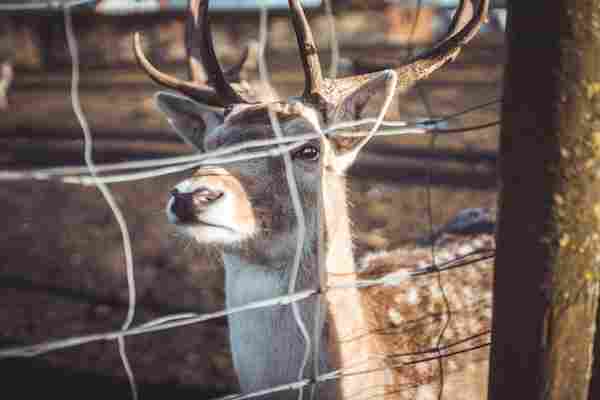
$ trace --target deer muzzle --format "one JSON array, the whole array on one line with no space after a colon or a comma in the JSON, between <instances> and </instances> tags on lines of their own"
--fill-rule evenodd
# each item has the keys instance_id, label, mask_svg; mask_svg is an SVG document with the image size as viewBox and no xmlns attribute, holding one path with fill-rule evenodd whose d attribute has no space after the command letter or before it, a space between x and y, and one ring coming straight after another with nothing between
<instances>
[{"instance_id":1,"label":"deer muzzle","mask_svg":"<svg viewBox=\"0 0 600 400\"><path fill-rule=\"evenodd\" d=\"M172 201L170 203L170 210L177 219L177 223L193 223L198 222L197 215L205 211L209 206L223 197L223 191L219 190L215 190L207 187L201 187L191 192L182 192L175 188L170 193Z\"/></svg>"},{"instance_id":2,"label":"deer muzzle","mask_svg":"<svg viewBox=\"0 0 600 400\"><path fill-rule=\"evenodd\" d=\"M256 231L256 221L250 200L243 185L238 178L225 169L217 167L202 167L195 171L191 177L179 183L170 193L167 209L167 216L170 222L184 229L185 233L195 238L198 242L207 243L225 243L238 242L251 236Z\"/></svg>"}]
</instances>

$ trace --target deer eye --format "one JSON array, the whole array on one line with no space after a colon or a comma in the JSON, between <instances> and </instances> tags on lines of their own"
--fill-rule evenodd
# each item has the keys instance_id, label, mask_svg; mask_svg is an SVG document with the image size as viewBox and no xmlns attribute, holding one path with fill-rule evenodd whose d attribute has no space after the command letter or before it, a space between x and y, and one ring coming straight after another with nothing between
<instances>
[{"instance_id":1,"label":"deer eye","mask_svg":"<svg viewBox=\"0 0 600 400\"><path fill-rule=\"evenodd\" d=\"M291 158L295 159L299 159L309 161L314 161L318 160L319 156L319 149L316 147L312 145L307 145L294 152Z\"/></svg>"}]
</instances>

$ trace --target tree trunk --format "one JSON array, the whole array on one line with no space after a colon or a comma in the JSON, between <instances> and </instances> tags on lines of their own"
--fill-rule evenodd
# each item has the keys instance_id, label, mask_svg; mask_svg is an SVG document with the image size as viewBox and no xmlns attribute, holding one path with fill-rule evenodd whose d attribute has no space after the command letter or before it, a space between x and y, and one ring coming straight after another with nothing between
<instances>
[{"instance_id":1,"label":"tree trunk","mask_svg":"<svg viewBox=\"0 0 600 400\"><path fill-rule=\"evenodd\" d=\"M502 190L500 202L494 296L493 336L489 393L491 399L588 399L600 286L600 178L600 0L509 1L508 37L509 55L506 69L500 168Z\"/></svg>"}]
</instances>

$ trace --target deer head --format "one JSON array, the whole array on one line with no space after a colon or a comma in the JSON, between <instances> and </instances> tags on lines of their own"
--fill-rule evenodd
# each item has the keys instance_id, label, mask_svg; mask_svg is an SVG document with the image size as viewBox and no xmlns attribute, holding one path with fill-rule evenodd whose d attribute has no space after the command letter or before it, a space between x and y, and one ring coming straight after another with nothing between
<instances>
[{"instance_id":1,"label":"deer head","mask_svg":"<svg viewBox=\"0 0 600 400\"><path fill-rule=\"evenodd\" d=\"M175 130L185 141L200 151L209 151L253 139L271 138L275 135L269 119L269 110L276 113L285 136L293 136L299 133L320 132L330 124L358 117L372 95L377 91L389 90L393 75L397 76L397 90L406 90L457 56L461 49L476 33L486 17L489 0L462 0L446 37L437 46L396 69L337 79L323 78L316 45L299 0L289 0L292 21L295 29L306 85L303 95L285 101L263 102L250 95L235 84L229 82L216 57L208 17L208 0L190 0L187 44L192 79L187 81L163 73L154 67L142 53L139 34L135 34L134 47L139 63L152 79L174 91L156 93L156 102ZM290 222L292 214L282 160L265 159L232 166L200 168L171 192L167 213L171 222L182 227L199 241L230 245L254 239L258 241L258 248L273 249L271 240L284 237L294 230ZM340 175L347 169L370 136L351 142L338 136L325 136L308 143L290 155L305 210L316 210L316 193L321 179L330 174ZM260 243L260 238L268 239L271 244ZM308 215L309 224L317 220ZM205 73L197 72L201 65Z\"/></svg>"},{"instance_id":2,"label":"deer head","mask_svg":"<svg viewBox=\"0 0 600 400\"><path fill-rule=\"evenodd\" d=\"M299 0L288 0L306 82L303 95L285 100L264 101L230 80L221 68L215 54L208 17L208 0L190 0L187 44L191 76L189 82L156 70L143 54L139 35L135 34L134 47L139 63L152 79L175 92L158 92L155 97L158 106L178 134L199 152L209 152L251 140L270 139L276 136L294 137L306 133L317 133L317 139L302 142L289 154L279 157L246 160L226 165L199 168L172 190L167 207L168 219L199 242L222 245L226 275L226 299L228 306L237 306L283 294L290 290L317 286L323 283L318 266L323 264L332 277L354 271L343 174L375 131L357 139L323 133L333 124L358 118L373 94L384 89L390 96L394 89L405 90L454 58L477 31L485 18L489 0L462 0L446 38L431 50L398 68L338 79L324 79L312 34ZM229 316L230 336L234 364L244 393L296 381L306 344L290 311L283 307L277 310L257 310ZM335 298L327 296L329 317L336 330L329 338L341 337L366 325L359 313L344 319L343 310L360 310L360 299L350 290ZM319 354L320 371L325 371L331 360L342 366L351 365L351 357L367 350L361 341L335 352ZM308 331L323 328L315 325L314 307L320 299L311 298L298 305ZM301 227L305 227L304 247L297 277L291 271ZM289 182L290 173L295 179L305 223L298 223ZM351 393L354 387L341 383L345 393ZM297 398L289 394L274 397L280 399ZM363 379L357 379L355 389L364 384ZM311 375L310 367L303 370L306 377ZM343 265L343 269L329 268L335 264ZM323 398L335 398L330 392Z\"/></svg>"}]
</instances>

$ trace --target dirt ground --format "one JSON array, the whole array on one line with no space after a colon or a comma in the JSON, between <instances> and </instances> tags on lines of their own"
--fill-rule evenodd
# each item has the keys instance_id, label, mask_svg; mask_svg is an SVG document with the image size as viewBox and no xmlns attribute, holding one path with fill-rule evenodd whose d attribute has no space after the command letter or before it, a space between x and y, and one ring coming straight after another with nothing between
<instances>
[{"instance_id":1,"label":"dirt ground","mask_svg":"<svg viewBox=\"0 0 600 400\"><path fill-rule=\"evenodd\" d=\"M4 222L0 245L0 347L23 345L120 328L126 315L127 293L121 235L110 210L96 188L45 182L3 182L0 186L0 206ZM499 127L471 132L439 136L432 145L429 138L395 137L374 140L349 174L358 257L371 250L390 249L428 234L427 189L431 195L431 209L435 225L441 225L465 207L496 207L496 164ZM201 248L176 234L164 217L163 209L168 191L181 175L110 186L125 214L133 243L137 297L135 324L174 312L208 312L223 308L223 273L215 250ZM168 396L175 398L206 398L236 390L227 341L227 325L224 318L196 325L127 339L127 352L144 400ZM152 106L150 96L156 88L140 74L127 70L84 72L82 84L82 103L98 145L96 161L111 161L178 154L186 152ZM0 116L0 165L2 169L81 164L81 133L70 109L67 73L58 72L43 77L24 74L17 78L10 111ZM1 360L3 387L12 386L26 399L41 392L62 398L130 398L125 373L114 342L98 342L33 358ZM504 49L501 38L483 35L452 64L419 87L436 116L451 114L501 96ZM302 83L298 65L294 73L283 73L289 66L289 54L271 59L274 83L285 94L299 93ZM388 118L409 120L427 116L421 97L415 89L397 99ZM449 121L450 128L486 123L500 118L498 104ZM369 58L389 54L389 48L372 49Z\"/></svg>"}]
</instances>

